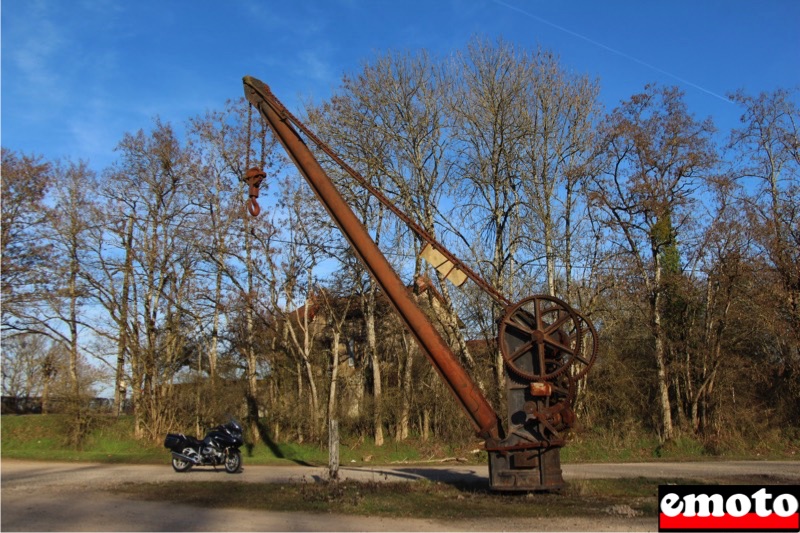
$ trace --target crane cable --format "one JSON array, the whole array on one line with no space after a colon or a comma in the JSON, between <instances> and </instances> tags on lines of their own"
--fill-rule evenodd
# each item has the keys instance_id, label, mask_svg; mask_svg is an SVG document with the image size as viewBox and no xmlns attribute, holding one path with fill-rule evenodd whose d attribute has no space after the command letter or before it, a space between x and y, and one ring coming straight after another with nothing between
<instances>
[{"instance_id":1,"label":"crane cable","mask_svg":"<svg viewBox=\"0 0 800 533\"><path fill-rule=\"evenodd\" d=\"M246 150L246 162L245 167L248 169L245 174L244 180L248 185L248 194L247 209L251 216L255 217L259 215L261 210L257 200L261 183L267 177L263 170L265 154L265 130L262 136L261 153L261 167L250 167L250 153L252 141L252 106L248 106Z\"/></svg>"}]
</instances>

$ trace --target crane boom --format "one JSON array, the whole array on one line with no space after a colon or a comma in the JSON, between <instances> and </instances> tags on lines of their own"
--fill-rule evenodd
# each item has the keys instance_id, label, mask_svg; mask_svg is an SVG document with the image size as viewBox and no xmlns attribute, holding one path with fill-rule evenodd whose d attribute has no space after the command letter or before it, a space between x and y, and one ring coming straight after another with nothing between
<instances>
[{"instance_id":1,"label":"crane boom","mask_svg":"<svg viewBox=\"0 0 800 533\"><path fill-rule=\"evenodd\" d=\"M305 143L285 118L283 105L274 97L266 84L247 75L243 80L246 98L262 115L318 198L351 245L359 258L381 288L414 337L423 352L449 387L474 426L478 435L485 439L499 440L501 428L498 415L475 384L429 319L419 307L400 278Z\"/></svg>"},{"instance_id":2,"label":"crane boom","mask_svg":"<svg viewBox=\"0 0 800 533\"><path fill-rule=\"evenodd\" d=\"M577 381L585 376L598 354L598 335L591 322L565 302L551 295L534 295L514 303L487 282L392 203L385 195L356 172L285 108L264 83L247 75L243 80L247 100L258 110L366 268L378 284L425 354L463 409L479 436L485 440L485 448L489 455L489 475L491 489L522 491L558 489L564 485L560 464L560 448L566 444L565 434L575 422L573 407ZM458 286L468 278L505 309L498 321L497 345L504 361L507 417L505 427L496 413L409 291L301 137L295 127L411 228L426 244L422 254L446 278ZM264 170L252 168L244 178L250 186L248 209L253 216L258 214L257 195Z\"/></svg>"}]
</instances>

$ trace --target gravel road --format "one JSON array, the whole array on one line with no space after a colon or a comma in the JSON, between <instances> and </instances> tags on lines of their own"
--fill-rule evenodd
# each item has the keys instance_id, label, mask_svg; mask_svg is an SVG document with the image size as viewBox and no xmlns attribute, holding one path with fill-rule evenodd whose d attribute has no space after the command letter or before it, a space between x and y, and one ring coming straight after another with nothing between
<instances>
[{"instance_id":1,"label":"gravel road","mask_svg":"<svg viewBox=\"0 0 800 533\"><path fill-rule=\"evenodd\" d=\"M132 501L106 491L114 485L127 482L198 481L277 483L309 481L326 478L326 469L315 467L285 466L246 466L242 474L232 475L209 469L194 469L186 474L176 474L168 465L122 465L4 460L0 465L2 493L0 527L4 531L498 531L656 531L655 520L635 517L613 516L601 523L595 520L582 519L496 521L490 520L448 521L269 512L232 509L206 509L163 502ZM776 462L740 461L736 462L589 464L562 465L565 480L619 477L666 477L701 478L706 476L740 478L749 477L778 480L785 483L800 484L800 461ZM444 482L487 479L488 473L486 466L451 465L447 466L409 466L343 467L339 473L345 479L379 481L430 479Z\"/></svg>"}]
</instances>

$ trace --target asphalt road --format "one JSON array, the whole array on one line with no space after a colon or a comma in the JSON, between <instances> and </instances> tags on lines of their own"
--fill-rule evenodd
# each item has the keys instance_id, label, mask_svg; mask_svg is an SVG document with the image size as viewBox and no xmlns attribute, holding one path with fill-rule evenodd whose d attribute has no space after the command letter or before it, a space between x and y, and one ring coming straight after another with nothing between
<instances>
[{"instance_id":1,"label":"asphalt road","mask_svg":"<svg viewBox=\"0 0 800 533\"><path fill-rule=\"evenodd\" d=\"M106 491L115 485L128 482L201 481L272 483L307 482L326 478L327 472L325 468L294 466L246 466L241 474L231 475L219 470L196 468L185 474L175 473L168 465L113 465L109 464L41 462L5 460L1 464L1 502L0 530L5 531L448 531L531 531L656 531L657 525L654 520L637 517L612 516L606 521L579 519L508 521L487 520L447 521L265 512L234 509L205 509L166 502L133 501ZM620 477L661 477L699 479L707 477L770 479L774 482L800 484L800 461L776 462L741 461L737 462L590 464L562 464L564 479L569 480ZM445 466L409 466L343 467L339 473L345 480L396 481L426 479L448 482L480 481L488 479L488 468L484 466L449 465Z\"/></svg>"}]
</instances>

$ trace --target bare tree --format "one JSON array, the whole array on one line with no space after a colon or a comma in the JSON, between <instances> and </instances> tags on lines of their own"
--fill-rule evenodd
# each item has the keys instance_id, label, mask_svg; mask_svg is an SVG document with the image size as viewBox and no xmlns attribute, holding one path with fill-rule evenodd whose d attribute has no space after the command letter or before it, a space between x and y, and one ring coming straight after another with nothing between
<instances>
[{"instance_id":1,"label":"bare tree","mask_svg":"<svg viewBox=\"0 0 800 533\"><path fill-rule=\"evenodd\" d=\"M329 335L330 367L327 409L327 416L328 422L337 419L338 397L338 382L341 351L343 335L346 335L345 324L348 317L353 299L349 295L321 287L317 292L318 304L325 320L325 326Z\"/></svg>"},{"instance_id":2,"label":"bare tree","mask_svg":"<svg viewBox=\"0 0 800 533\"><path fill-rule=\"evenodd\" d=\"M734 346L741 341L742 332L734 330L732 316L737 306L741 306L742 294L741 286L752 273L746 262L747 254L747 231L744 220L732 199L730 181L724 175L715 188L717 199L713 220L706 231L706 238L700 246L705 273L704 308L699 347L702 352L690 358L687 346L685 388L687 395L690 426L696 432L712 430L712 418L716 402L718 378L725 359L735 359L729 346ZM729 361L729 366L735 363Z\"/></svg>"},{"instance_id":3,"label":"bare tree","mask_svg":"<svg viewBox=\"0 0 800 533\"><path fill-rule=\"evenodd\" d=\"M365 177L371 185L381 188L386 182L382 161L390 157L387 138L382 134L380 128L369 126L374 123L368 95L358 93L359 80L345 79L345 90L343 95L335 97L331 103L309 111L311 121L320 128L320 132L348 163ZM370 371L368 378L372 383L373 415L373 434L376 445L381 446L384 442L382 398L383 394L381 364L379 359L377 323L377 303L378 285L365 271L362 266L353 261L348 261L344 264L351 270L352 287L360 297L360 306L364 321L367 361L363 368ZM370 228L374 241L379 244L387 238L388 228L384 206L345 176L341 169L331 168L330 173L349 203L366 227Z\"/></svg>"},{"instance_id":4,"label":"bare tree","mask_svg":"<svg viewBox=\"0 0 800 533\"><path fill-rule=\"evenodd\" d=\"M472 252L472 259L489 282L503 294L514 296L519 292L519 252L523 236L522 229L523 201L521 187L522 165L528 126L525 116L528 82L531 78L530 65L522 59L520 51L503 42L493 45L480 39L469 44L465 53L457 55L451 67L459 74L449 100L450 113L454 120L454 148L457 152L456 171L459 177L455 193L460 200L453 216L461 223L450 228L463 241L463 248ZM496 337L495 319L500 313L500 308L484 299L469 303L475 309L492 309L485 321L487 339ZM504 381L504 362L498 350L493 363L495 385L498 395Z\"/></svg>"},{"instance_id":5,"label":"bare tree","mask_svg":"<svg viewBox=\"0 0 800 533\"><path fill-rule=\"evenodd\" d=\"M237 157L247 151L241 138L244 133L241 120L231 124L231 114L238 118L233 103L228 102L225 111L208 113L191 121L190 139L196 151L199 164L195 199L198 209L198 224L203 236L197 243L204 260L200 265L210 278L209 290L201 294L201 299L207 303L208 309L202 316L206 325L210 326L207 344L208 372L212 392L215 388L221 337L221 324L225 298L224 289L225 274L233 269L226 269L231 247L237 243L232 242L233 225L241 221L242 201L236 186L241 177L233 172L245 170Z\"/></svg>"},{"instance_id":6,"label":"bare tree","mask_svg":"<svg viewBox=\"0 0 800 533\"><path fill-rule=\"evenodd\" d=\"M9 163L9 173L4 176L4 195L8 192L8 203L4 203L4 231L4 259L9 260L10 268L4 266L4 284L7 270L12 282L23 283L22 287L9 290L14 317L13 328L49 337L68 357L67 373L70 386L64 399L69 401L70 413L75 416L71 438L76 444L83 437L81 394L85 391L79 378L80 345L78 339L83 320L79 313L87 295L82 281L85 266L83 262L84 239L89 223L86 216L91 207L94 175L84 162L51 165L49 169L53 193L49 206L39 202L40 198L35 194L28 199L28 206L37 206L42 210L38 214L26 213L14 201L26 187L17 188L14 180L32 171L30 186L36 183L37 175L45 169L24 158L20 162L4 151L4 161ZM18 248L24 236L37 239L28 251ZM23 301L15 298L19 288L29 293ZM27 263L30 273L15 272L15 268ZM47 378L52 373L46 364L42 369Z\"/></svg>"},{"instance_id":7,"label":"bare tree","mask_svg":"<svg viewBox=\"0 0 800 533\"><path fill-rule=\"evenodd\" d=\"M48 212L48 232L52 246L49 270L60 281L48 300L53 314L47 313L67 329L63 334L58 324L54 324L47 318L44 323L52 338L63 344L69 356L69 371L72 399L77 402L80 395L80 386L78 374L79 346L78 335L82 320L79 307L88 297L84 280L85 265L83 258L85 251L85 241L89 228L90 221L86 215L91 212L93 200L89 195L95 190L95 176L85 161L55 166L54 198L55 204Z\"/></svg>"},{"instance_id":8,"label":"bare tree","mask_svg":"<svg viewBox=\"0 0 800 533\"><path fill-rule=\"evenodd\" d=\"M756 252L754 260L760 273L758 279L761 289L764 327L773 333L766 342L770 353L761 366L760 373L767 377L764 391L769 391L770 401L786 420L796 419L800 413L797 407L800 401L800 287L800 110L796 98L798 91L778 90L753 96L740 92L734 95L734 100L744 107L741 127L732 132L730 145L738 157L735 172L743 186L739 206L746 216Z\"/></svg>"},{"instance_id":9,"label":"bare tree","mask_svg":"<svg viewBox=\"0 0 800 533\"><path fill-rule=\"evenodd\" d=\"M42 264L48 253L50 243L42 238L42 227L46 219L46 212L43 200L53 183L52 165L38 156L26 155L2 148L2 224L1 228L2 258L2 325L4 338L16 331L24 331L26 327L20 315L29 313L28 307L40 299L42 284L48 281L39 276L43 271Z\"/></svg>"},{"instance_id":10,"label":"bare tree","mask_svg":"<svg viewBox=\"0 0 800 533\"><path fill-rule=\"evenodd\" d=\"M185 363L184 342L191 329L187 321L187 300L197 258L191 243L193 214L186 193L186 180L190 173L190 156L180 143L171 127L157 120L151 133L140 132L125 135L118 148L122 160L107 172L106 180L111 186L107 194L133 214L130 299L128 316L131 330L126 334L128 351L131 357L131 379L137 436L159 437L173 422L169 402L164 401L171 391L174 374Z\"/></svg>"},{"instance_id":11,"label":"bare tree","mask_svg":"<svg viewBox=\"0 0 800 533\"><path fill-rule=\"evenodd\" d=\"M251 255L260 252L257 235L263 231L268 234L273 231L266 216L253 220L243 207L247 197L243 180L248 168L258 166L268 175L261 185L262 192L266 191L283 161L276 149L276 142L262 122L253 120L252 112L244 99L227 102L223 111L211 111L190 121L190 139L200 166L198 179L195 187L200 227L205 238L197 240L203 259L203 267L210 279L204 299L208 302L211 327L208 344L209 372L212 382L215 380L225 294L232 286L250 293L254 288L244 289L258 278L257 263Z\"/></svg>"},{"instance_id":12,"label":"bare tree","mask_svg":"<svg viewBox=\"0 0 800 533\"><path fill-rule=\"evenodd\" d=\"M605 172L594 179L592 198L594 205L603 211L605 224L613 231L615 247L629 258L632 272L640 283L648 305L646 309L654 346L653 355L657 370L657 395L661 439L670 440L674 437L668 375L667 342L664 326L665 271L665 253L674 247L689 220L695 199L693 195L701 180L711 173L716 163L716 153L711 138L714 129L710 121L697 121L690 115L682 98L682 93L676 89L647 86L645 92L631 97L609 115L603 129L607 166Z\"/></svg>"},{"instance_id":13,"label":"bare tree","mask_svg":"<svg viewBox=\"0 0 800 533\"><path fill-rule=\"evenodd\" d=\"M741 128L732 132L731 145L738 152L742 179L750 180L755 186L754 194L743 199L744 207L752 222L761 230L757 235L758 243L778 277L785 293L784 300L791 318L790 322L797 338L800 340L800 108L792 98L792 93L785 90L778 90L772 93L763 93L756 97L739 92L733 98L745 108Z\"/></svg>"},{"instance_id":14,"label":"bare tree","mask_svg":"<svg viewBox=\"0 0 800 533\"><path fill-rule=\"evenodd\" d=\"M523 219L528 235L527 245L533 258L544 256L546 264L547 293L554 296L559 295L570 299L573 257L573 244L580 235L582 218L581 207L586 205L581 198L581 182L593 171L595 124L598 118L599 107L597 101L599 90L598 84L587 77L566 72L551 53L539 50L533 54L524 56L524 61L530 63L529 96L525 116L528 122L524 151L522 188L524 192L527 215ZM563 279L562 291L557 290L557 275ZM535 242L543 248L541 256L532 246Z\"/></svg>"},{"instance_id":15,"label":"bare tree","mask_svg":"<svg viewBox=\"0 0 800 533\"><path fill-rule=\"evenodd\" d=\"M52 372L48 370L48 354L50 341L45 336L31 333L24 333L4 339L2 354L2 396L25 398L40 396L46 405L48 381L52 376Z\"/></svg>"},{"instance_id":16,"label":"bare tree","mask_svg":"<svg viewBox=\"0 0 800 533\"><path fill-rule=\"evenodd\" d=\"M327 256L327 242L331 229L327 216L321 212L322 208L311 195L311 191L295 179L287 179L281 183L280 204L284 209L275 225L281 231L272 237L275 244L265 258L268 275L268 303L269 313L274 319L270 325L282 345L284 357L294 362L296 368L293 412L289 416L297 426L298 438L305 438L304 428L308 428L313 439L321 434L320 388L317 381L318 370L326 365L320 359L319 343L323 327L318 318L322 304L319 300L315 270ZM297 407L302 404L307 410L307 416L297 416ZM305 394L306 385L309 393Z\"/></svg>"}]
</instances>

